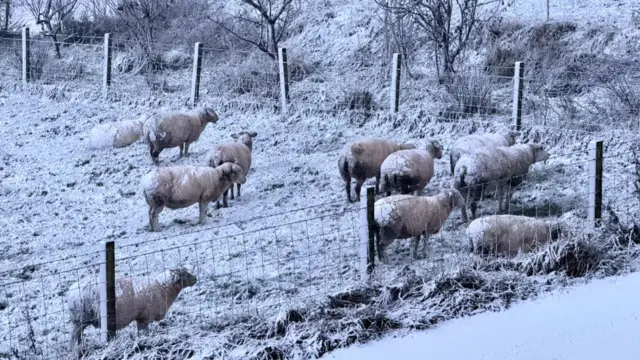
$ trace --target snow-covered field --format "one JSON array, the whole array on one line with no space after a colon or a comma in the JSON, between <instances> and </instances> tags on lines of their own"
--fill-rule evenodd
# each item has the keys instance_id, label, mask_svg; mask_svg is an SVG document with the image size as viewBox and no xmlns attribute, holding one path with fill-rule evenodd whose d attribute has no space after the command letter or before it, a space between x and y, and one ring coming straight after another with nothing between
<instances>
[{"instance_id":1,"label":"snow-covered field","mask_svg":"<svg viewBox=\"0 0 640 360\"><path fill-rule=\"evenodd\" d=\"M337 350L322 357L328 360L382 360L394 357L410 360L422 359L426 356L456 360L505 360L509 359L538 360L569 360L636 359L636 349L640 336L635 330L640 324L640 314L635 301L636 295L640 289L640 273L596 280L544 295L533 301L515 305L507 311L496 313L486 313L471 317L452 320L432 330L405 334L394 334L370 343Z\"/></svg>"},{"instance_id":2,"label":"snow-covered field","mask_svg":"<svg viewBox=\"0 0 640 360\"><path fill-rule=\"evenodd\" d=\"M348 204L337 168L337 153L346 142L363 136L379 136L418 144L428 137L436 137L445 147L445 157L436 161L436 175L424 193L433 194L450 183L447 149L457 137L474 131L500 129L511 122L511 85L501 80L492 94L494 114L458 120L440 118L443 92L430 77L404 78L401 112L395 119L387 116L388 82L386 68L351 64L378 56L377 49L365 51L377 23L364 16L372 4L339 3L322 5L310 13L334 15L308 19L308 26L288 44L291 58L316 66L314 72L291 85L292 109L286 117L277 112L277 78L271 69L260 68L261 86L250 71L260 64L259 54L207 52L203 67L202 103L215 107L221 121L207 127L186 158L177 159L178 149L166 150L160 154L161 165L203 164L206 152L216 144L232 140L230 134L243 130L255 130L252 167L240 198L230 201L230 207L217 210L211 205L206 226L197 225L197 206L160 213L161 234L147 232L147 206L140 191L140 179L153 167L146 146L141 141L123 149L89 150L88 134L96 124L135 119L154 111L185 110L189 92L189 68L163 74L166 92L152 92L142 75L115 74L113 91L108 102L100 98L100 45L71 46L65 50L69 57L46 68L49 77L22 90L14 65L0 68L0 259L0 356L52 358L65 356L70 334L65 298L68 287L80 277L96 272L101 241L115 240L117 276L155 273L181 264L193 267L199 284L183 291L165 320L152 326L152 334L136 339L134 326L119 332L118 340L100 354L96 329L87 329L88 348L98 357L128 351L143 357L227 356L236 359L266 356L268 347L302 359L365 339L349 333L354 325L330 312L306 314L309 328L298 325L296 336L261 332L281 320L283 311L294 309L321 309L328 296L360 285L358 204ZM522 141L543 142L553 156L545 163L534 165L528 181L514 194L512 212L543 218L561 217L577 229L576 236L590 234L586 223L588 187L588 141L601 137L605 142L604 198L626 225L640 212L630 148L636 148L637 121L591 123L577 117L568 117L560 101L525 92ZM410 260L408 242L395 243L389 247L390 265L377 267L375 278L379 286L396 284L411 271L427 281L480 261L468 253L463 227L458 227L459 213L455 212L438 235L431 237L428 259ZM489 279L506 277L526 290L513 290L524 298L545 288L563 285L562 274L528 276L506 272L482 274ZM382 108L366 119L359 111L328 111L346 92L367 89ZM396 305L387 316L406 328L436 315L424 304ZM576 4L573 8L552 7L552 17L570 9L570 19L610 19L616 11L604 1L599 11ZM620 23L631 20L616 16L623 31L604 50L615 52L637 43L638 31ZM537 6L542 1L521 1L510 12L519 18L529 14L539 21ZM332 339L325 321L342 322L344 339ZM470 312L507 307L510 301L481 305ZM496 201L481 202L480 213L495 213ZM239 85L260 88L249 95L230 91ZM415 66L419 75L431 70L426 58ZM577 103L599 95L595 87L586 95L575 96ZM626 260L615 271L632 269L630 257L620 255ZM12 53L3 53L1 61L13 64ZM586 25L573 36L579 40L590 28ZM81 72L69 73L79 61L85 64ZM595 231L595 242L604 243L605 235Z\"/></svg>"}]
</instances>

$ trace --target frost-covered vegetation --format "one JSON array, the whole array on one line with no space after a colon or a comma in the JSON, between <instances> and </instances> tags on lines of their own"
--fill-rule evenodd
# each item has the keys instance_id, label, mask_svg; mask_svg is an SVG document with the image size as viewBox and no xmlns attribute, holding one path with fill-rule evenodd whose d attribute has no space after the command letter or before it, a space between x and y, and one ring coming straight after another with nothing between
<instances>
[{"instance_id":1,"label":"frost-covered vegetation","mask_svg":"<svg viewBox=\"0 0 640 360\"><path fill-rule=\"evenodd\" d=\"M87 358L201 358L256 359L311 358L394 329L425 329L454 317L502 309L547 290L587 278L636 270L638 228L633 221L640 214L637 119L640 109L639 69L640 35L631 7L606 0L565 8L552 6L552 22L544 23L543 1L521 0L474 28L452 71L437 76L431 39L407 17L397 13L387 18L375 1L297 1L273 27L278 45L288 48L291 104L288 114L281 115L277 66L271 57L273 40L252 38L260 32L241 20L261 15L231 0L219 8L208 2L189 1L188 8L163 14L160 28L151 26L134 11L116 19L85 20L80 16L66 25L67 35L58 37L60 57L51 36L34 37L31 46L31 85L20 85L20 39L0 32L0 261L0 358L65 358L72 331L65 297L70 284L96 271L102 240L116 240L116 276L145 275L184 265L196 268L197 284L182 291L164 320L151 325L149 334L136 334L135 325L120 331L115 341L103 347L95 329L85 330ZM387 250L389 264L377 265L371 282L364 285L359 276L359 204L348 203L337 165L339 152L345 143L367 136L418 144L428 137L438 140L445 150L424 193L431 196L452 185L448 152L456 138L476 132L505 130L512 120L513 62L526 64L522 128L517 141L542 143L552 157L531 167L527 180L514 192L510 212L550 220L563 219L575 232L532 253L509 259L486 259L470 254L464 226L453 215L429 241L427 258L415 260L409 256L410 241L395 241ZM188 109L193 42L204 43L200 103L215 109L220 121L206 127L185 158L178 158L178 148L164 150L159 165L206 165L206 153L240 131L255 131L251 166L240 196L223 209L210 206L205 225L196 225L195 206L161 213L162 234L148 232L148 211L140 183L143 176L155 167L142 140L122 148L92 149L91 131L97 125L138 119L153 113ZM604 225L594 230L587 223L589 140L605 140ZM390 48L404 52L400 113L389 116ZM102 99L102 37L108 30L114 37L113 85L107 99ZM495 213L498 201L487 199L478 207L479 216Z\"/></svg>"}]
</instances>

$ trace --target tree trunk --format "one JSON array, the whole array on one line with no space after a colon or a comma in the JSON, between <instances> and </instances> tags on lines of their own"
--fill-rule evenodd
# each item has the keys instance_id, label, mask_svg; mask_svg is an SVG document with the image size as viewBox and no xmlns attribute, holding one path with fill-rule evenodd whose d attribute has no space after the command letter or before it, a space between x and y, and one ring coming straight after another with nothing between
<instances>
[{"instance_id":1,"label":"tree trunk","mask_svg":"<svg viewBox=\"0 0 640 360\"><path fill-rule=\"evenodd\" d=\"M268 20L268 33L270 46L273 56L274 60L278 58L278 45L276 37L275 24L276 21L270 20Z\"/></svg>"},{"instance_id":2,"label":"tree trunk","mask_svg":"<svg viewBox=\"0 0 640 360\"><path fill-rule=\"evenodd\" d=\"M9 26L10 18L10 8L11 0L6 0L5 11L5 16L4 21L3 30L7 31Z\"/></svg>"}]
</instances>

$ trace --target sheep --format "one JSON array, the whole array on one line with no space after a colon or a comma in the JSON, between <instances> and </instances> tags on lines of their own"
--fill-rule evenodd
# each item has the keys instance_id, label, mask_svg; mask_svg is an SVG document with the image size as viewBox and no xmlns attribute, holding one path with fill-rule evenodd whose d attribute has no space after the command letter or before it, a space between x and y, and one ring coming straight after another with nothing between
<instances>
[{"instance_id":1,"label":"sheep","mask_svg":"<svg viewBox=\"0 0 640 360\"><path fill-rule=\"evenodd\" d=\"M135 320L139 331L148 331L148 325L152 322L162 320L173 303L183 288L194 286L198 279L184 267L177 267L149 277L118 277L115 284L116 288L116 302L115 306L116 314L116 330L123 329ZM100 303L99 290L97 285L101 281L94 276L87 276L72 284L67 293L67 303L71 322L73 326L71 342L71 347L81 343L84 330L90 325L96 328L100 328Z\"/></svg>"},{"instance_id":2,"label":"sheep","mask_svg":"<svg viewBox=\"0 0 640 360\"><path fill-rule=\"evenodd\" d=\"M207 155L207 164L212 167L216 167L225 162L235 163L242 167L245 176L247 175L251 164L251 157L253 138L257 137L257 132L252 132L242 131L236 134L232 134L231 137L236 141L219 145L212 149ZM230 197L233 201L234 197L233 185L231 185L230 189L224 192L223 196L226 200L229 190L230 190ZM241 184L237 184L237 196L240 197ZM220 200L217 204L218 208L227 206L225 200L224 205L220 205Z\"/></svg>"},{"instance_id":3,"label":"sheep","mask_svg":"<svg viewBox=\"0 0 640 360\"><path fill-rule=\"evenodd\" d=\"M159 162L158 157L161 151L168 148L179 147L180 151L179 158L188 156L189 145L198 139L208 123L216 124L218 120L218 116L212 108L205 107L194 113L190 113L176 112L167 114L163 116L155 116L147 120L144 124L143 130L145 141L149 147L149 151L152 159L155 164Z\"/></svg>"},{"instance_id":4,"label":"sheep","mask_svg":"<svg viewBox=\"0 0 640 360\"><path fill-rule=\"evenodd\" d=\"M471 251L482 255L504 255L513 256L517 255L519 251L526 253L534 249L535 247L558 239L562 231L562 225L559 223L550 223L537 219L531 217L505 214L506 215L492 215L473 220L469 225L466 231L470 244Z\"/></svg>"},{"instance_id":5,"label":"sheep","mask_svg":"<svg viewBox=\"0 0 640 360\"><path fill-rule=\"evenodd\" d=\"M376 201L374 207L375 228L374 232L378 250L378 258L384 263L388 263L388 256L385 249L396 239L405 239L413 236L411 252L413 258L417 258L417 249L421 236L423 236L423 253L426 258L426 244L429 236L438 233L445 221L456 206L461 208L461 216L463 223L467 221L467 217L464 199L458 190L450 188L442 190L438 195L424 197L405 194L389 196Z\"/></svg>"},{"instance_id":6,"label":"sheep","mask_svg":"<svg viewBox=\"0 0 640 360\"><path fill-rule=\"evenodd\" d=\"M425 149L410 149L397 151L389 155L382 163L380 168L381 176L381 192L389 196L392 190L400 191L403 194L408 194L412 192L416 195L420 195L433 176L434 174L434 159L438 159L442 158L443 146L436 140L432 140L426 143Z\"/></svg>"},{"instance_id":7,"label":"sheep","mask_svg":"<svg viewBox=\"0 0 640 360\"><path fill-rule=\"evenodd\" d=\"M515 144L516 138L519 134L518 132L509 130L497 133L472 134L470 135L464 136L456 140L452 146L450 152L450 165L451 173L453 176L456 163L462 155L467 154L478 148L485 146L511 146Z\"/></svg>"},{"instance_id":8,"label":"sheep","mask_svg":"<svg viewBox=\"0 0 640 360\"><path fill-rule=\"evenodd\" d=\"M476 219L477 201L481 199L486 186L490 190L496 187L498 198L498 212L508 211L513 191L509 191L521 183L528 172L531 165L537 162L546 161L550 156L548 152L544 150L543 145L534 143L518 144L508 147L504 146L493 147L489 146L476 149L473 153L465 154L456 163L454 174L453 187L459 190L464 196L467 203L471 197L471 205L472 219ZM503 208L502 201L506 191L505 204Z\"/></svg>"},{"instance_id":9,"label":"sheep","mask_svg":"<svg viewBox=\"0 0 640 360\"><path fill-rule=\"evenodd\" d=\"M143 125L148 116L144 115L135 120L122 121L97 125L91 131L88 138L89 148L93 149L106 148L122 148L130 145L136 142L143 134Z\"/></svg>"},{"instance_id":10,"label":"sheep","mask_svg":"<svg viewBox=\"0 0 640 360\"><path fill-rule=\"evenodd\" d=\"M360 198L361 187L367 178L375 177L376 181L375 185L376 193L379 193L380 171L380 167L382 163L389 154L399 150L416 148L411 144L399 144L389 140L378 138L365 138L346 144L340 152L338 165L340 174L345 183L345 187L348 201L352 203L351 192L351 180L352 176L356 180L355 191L358 201Z\"/></svg>"},{"instance_id":11,"label":"sheep","mask_svg":"<svg viewBox=\"0 0 640 360\"><path fill-rule=\"evenodd\" d=\"M239 165L231 163L225 163L215 168L207 166L171 166L155 169L146 174L141 181L143 194L149 207L149 231L159 231L159 215L165 207L172 209L184 208L199 203L199 219L198 224L204 224L206 217L206 211L209 203L218 199L222 193L235 183L244 183L246 179L243 170Z\"/></svg>"}]
</instances>

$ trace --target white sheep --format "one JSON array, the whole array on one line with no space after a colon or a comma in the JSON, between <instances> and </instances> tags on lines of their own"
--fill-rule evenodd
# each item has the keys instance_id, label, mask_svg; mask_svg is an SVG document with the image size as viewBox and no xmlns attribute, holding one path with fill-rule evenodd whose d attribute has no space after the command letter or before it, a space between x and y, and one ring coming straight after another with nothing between
<instances>
[{"instance_id":1,"label":"white sheep","mask_svg":"<svg viewBox=\"0 0 640 360\"><path fill-rule=\"evenodd\" d=\"M120 277L116 279L116 302L115 306L116 314L116 330L123 329L132 322L136 320L138 330L147 330L150 322L163 320L167 312L183 288L194 286L198 279L184 267L180 267L164 271L153 276L141 277ZM81 343L84 329L91 325L96 328L100 328L100 310L98 280L96 276L88 276L71 285L67 293L67 303L73 328L71 342L72 349L77 344Z\"/></svg>"},{"instance_id":2,"label":"white sheep","mask_svg":"<svg viewBox=\"0 0 640 360\"><path fill-rule=\"evenodd\" d=\"M386 193L387 196L391 195L392 190L396 190L403 194L413 193L419 196L434 175L434 159L442 159L443 147L437 140L429 140L424 149L411 149L401 150L391 153L382 163L380 168L381 174L381 178L380 185L382 193Z\"/></svg>"},{"instance_id":3,"label":"white sheep","mask_svg":"<svg viewBox=\"0 0 640 360\"><path fill-rule=\"evenodd\" d=\"M562 226L559 222L553 223L549 223L535 218L524 216L503 214L505 215L491 215L473 220L467 228L466 233L470 243L471 251L483 255L502 255L513 256L517 255L519 251L526 253L532 251L535 247L558 239L561 233Z\"/></svg>"},{"instance_id":4,"label":"white sheep","mask_svg":"<svg viewBox=\"0 0 640 360\"><path fill-rule=\"evenodd\" d=\"M417 259L417 250L421 235L423 239L423 253L426 258L426 244L429 236L438 233L446 220L456 206L461 208L461 218L463 222L468 221L463 196L455 189L445 189L435 196L394 195L377 200L374 205L375 233L379 259L384 263L388 263L388 257L385 249L396 239L405 239L413 236L411 252L413 257Z\"/></svg>"},{"instance_id":5,"label":"white sheep","mask_svg":"<svg viewBox=\"0 0 640 360\"><path fill-rule=\"evenodd\" d=\"M511 146L515 144L518 132L509 130L497 133L493 133L473 134L461 137L456 140L452 146L450 152L450 164L451 174L454 174L455 165L461 156L469 153L480 147L489 146Z\"/></svg>"},{"instance_id":6,"label":"white sheep","mask_svg":"<svg viewBox=\"0 0 640 360\"><path fill-rule=\"evenodd\" d=\"M236 134L230 135L235 141L219 145L213 148L207 155L207 164L212 167L216 167L226 162L238 164L243 170L246 177L251 166L252 157L251 157L253 138L257 137L257 132L252 132L242 131ZM222 206L218 200L218 207L227 207L227 196L230 189L230 198L234 200L234 195L233 184L229 189L223 193L223 197L225 200ZM237 184L237 196L240 198L241 184Z\"/></svg>"},{"instance_id":7,"label":"white sheep","mask_svg":"<svg viewBox=\"0 0 640 360\"><path fill-rule=\"evenodd\" d=\"M100 124L95 126L91 131L88 138L89 148L93 149L106 148L120 148L128 146L136 142L143 135L143 125L147 118L147 115L144 115L135 120L122 121L111 123Z\"/></svg>"},{"instance_id":8,"label":"white sheep","mask_svg":"<svg viewBox=\"0 0 640 360\"><path fill-rule=\"evenodd\" d=\"M347 195L348 201L352 203L351 194L351 178L356 179L355 191L357 200L360 199L361 188L367 178L375 177L376 181L375 185L376 193L379 193L380 171L380 166L389 154L399 150L416 148L411 144L399 144L387 139L373 138L365 138L346 144L340 152L338 165L341 176L345 183L345 188Z\"/></svg>"},{"instance_id":9,"label":"white sheep","mask_svg":"<svg viewBox=\"0 0 640 360\"><path fill-rule=\"evenodd\" d=\"M244 183L246 179L243 170L238 164L225 163L215 168L207 166L171 166L154 169L143 177L141 183L144 196L149 208L149 225L150 231L159 231L159 222L158 217L164 208L175 209L183 208L199 203L199 224L204 224L206 217L206 211L209 203L218 199L222 193L235 183Z\"/></svg>"},{"instance_id":10,"label":"white sheep","mask_svg":"<svg viewBox=\"0 0 640 360\"><path fill-rule=\"evenodd\" d=\"M159 116L152 117L145 122L143 127L144 137L145 141L149 147L150 154L154 163L158 164L158 157L161 151L168 148L179 147L180 151L179 157L188 156L188 152L190 144L196 141L204 130L208 123L215 124L218 120L218 116L213 109L206 107L196 112L192 113L175 112Z\"/></svg>"},{"instance_id":11,"label":"white sheep","mask_svg":"<svg viewBox=\"0 0 640 360\"><path fill-rule=\"evenodd\" d=\"M522 183L532 164L547 160L550 156L541 144L530 143L528 144L517 144L509 147L505 146L493 147L481 147L471 153L463 155L456 164L454 175L453 187L459 190L464 196L467 203L471 198L471 206L472 219L476 218L477 203L483 197L483 192L497 190L498 198L498 212L508 211L511 198L514 192L510 190ZM503 196L506 204L502 205Z\"/></svg>"}]
</instances>

